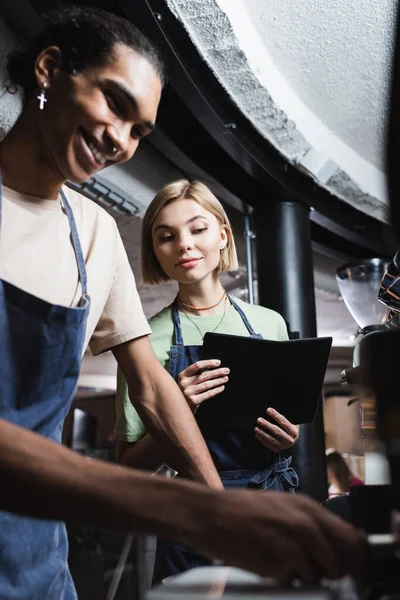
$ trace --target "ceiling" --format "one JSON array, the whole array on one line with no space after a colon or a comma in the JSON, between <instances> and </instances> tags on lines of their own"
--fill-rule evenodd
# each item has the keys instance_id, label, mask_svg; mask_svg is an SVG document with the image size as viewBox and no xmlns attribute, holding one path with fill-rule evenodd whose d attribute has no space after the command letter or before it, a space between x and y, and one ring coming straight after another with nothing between
<instances>
[{"instance_id":1,"label":"ceiling","mask_svg":"<svg viewBox=\"0 0 400 600\"><path fill-rule=\"evenodd\" d=\"M396 0L383 0L377 3L372 0L349 4L346 0L334 0L328 3L315 0L271 0L267 3L262 0L166 0L170 9L183 24L192 40L221 83L254 126L295 164L309 172L321 184L355 207L383 221L387 220L384 162L385 129L388 110L388 96L397 4Z\"/></svg>"},{"instance_id":2,"label":"ceiling","mask_svg":"<svg viewBox=\"0 0 400 600\"><path fill-rule=\"evenodd\" d=\"M387 115L390 69L394 36L396 0L366 0L349 4L348 0L332 0L326 3L315 0L271 0L267 3L262 0L241 0L241 4L258 34L265 50L271 57L277 68L297 96L327 128L331 132L361 158L380 171L384 170L385 125ZM228 0L233 5L238 2Z\"/></svg>"}]
</instances>

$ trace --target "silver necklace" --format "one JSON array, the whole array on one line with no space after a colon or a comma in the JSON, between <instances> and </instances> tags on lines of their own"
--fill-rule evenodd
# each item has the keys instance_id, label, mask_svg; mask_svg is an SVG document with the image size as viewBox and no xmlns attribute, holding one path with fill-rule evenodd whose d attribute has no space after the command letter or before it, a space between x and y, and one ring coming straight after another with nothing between
<instances>
[{"instance_id":1,"label":"silver necklace","mask_svg":"<svg viewBox=\"0 0 400 600\"><path fill-rule=\"evenodd\" d=\"M202 331L197 324L189 315L186 311L187 310L183 309L185 315L190 322L195 326L199 333L203 341L205 335L207 332L202 333ZM208 333L214 333L221 325L225 317L225 316L227 309L227 301L226 303L227 298L225 296L225 306L224 311L220 320L214 329L210 332Z\"/></svg>"}]
</instances>

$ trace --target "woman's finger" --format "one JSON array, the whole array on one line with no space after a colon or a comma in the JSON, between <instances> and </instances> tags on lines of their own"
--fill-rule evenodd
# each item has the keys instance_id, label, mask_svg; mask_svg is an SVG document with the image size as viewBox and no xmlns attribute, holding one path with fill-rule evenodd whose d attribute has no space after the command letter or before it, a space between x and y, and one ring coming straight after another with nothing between
<instances>
[{"instance_id":1,"label":"woman's finger","mask_svg":"<svg viewBox=\"0 0 400 600\"><path fill-rule=\"evenodd\" d=\"M229 369L217 369L212 371L208 371L198 376L186 377L181 377L178 381L179 386L184 394L195 393L195 394L220 384L221 383L225 383L228 381L228 377ZM198 386L202 386L206 383L208 384L204 387L200 387L197 391L192 389ZM222 381L216 381L218 380L224 380Z\"/></svg>"},{"instance_id":2,"label":"woman's finger","mask_svg":"<svg viewBox=\"0 0 400 600\"><path fill-rule=\"evenodd\" d=\"M268 448L273 451L278 451L282 449L281 444L272 436L266 433L260 429L256 427L254 430L254 432L256 439L262 443L262 444Z\"/></svg>"},{"instance_id":3,"label":"woman's finger","mask_svg":"<svg viewBox=\"0 0 400 600\"><path fill-rule=\"evenodd\" d=\"M280 413L271 407L266 410L267 415L273 418L277 422L280 427L286 431L290 435L297 437L298 433L298 427L293 424Z\"/></svg>"},{"instance_id":4,"label":"woman's finger","mask_svg":"<svg viewBox=\"0 0 400 600\"><path fill-rule=\"evenodd\" d=\"M201 360L194 363L188 367L183 371L179 374L183 377L191 377L199 374L202 370L207 369L214 369L220 366L221 361L217 359L208 359L206 360Z\"/></svg>"},{"instance_id":5,"label":"woman's finger","mask_svg":"<svg viewBox=\"0 0 400 600\"><path fill-rule=\"evenodd\" d=\"M199 405L206 400L207 400L221 393L225 388L223 385L218 387L214 388L202 393L195 396L191 399L197 406Z\"/></svg>"},{"instance_id":6,"label":"woman's finger","mask_svg":"<svg viewBox=\"0 0 400 600\"><path fill-rule=\"evenodd\" d=\"M204 392L219 386L224 385L228 381L228 377L226 376L215 379L208 380L199 384L196 384L188 386L185 391L187 395L196 396Z\"/></svg>"},{"instance_id":7,"label":"woman's finger","mask_svg":"<svg viewBox=\"0 0 400 600\"><path fill-rule=\"evenodd\" d=\"M218 378L227 376L230 372L229 368L222 368L207 370L197 375L192 378L193 383L199 384L206 381Z\"/></svg>"},{"instance_id":8,"label":"woman's finger","mask_svg":"<svg viewBox=\"0 0 400 600\"><path fill-rule=\"evenodd\" d=\"M297 435L292 436L278 426L271 423L260 417L257 421L257 426L263 431L268 433L276 439L284 441L289 443L293 443L296 439Z\"/></svg>"}]
</instances>

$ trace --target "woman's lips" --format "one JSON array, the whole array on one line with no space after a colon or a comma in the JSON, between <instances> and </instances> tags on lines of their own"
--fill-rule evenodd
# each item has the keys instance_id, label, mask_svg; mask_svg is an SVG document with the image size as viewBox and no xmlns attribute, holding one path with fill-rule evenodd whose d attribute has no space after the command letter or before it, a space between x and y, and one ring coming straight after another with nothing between
<instances>
[{"instance_id":1,"label":"woman's lips","mask_svg":"<svg viewBox=\"0 0 400 600\"><path fill-rule=\"evenodd\" d=\"M194 258L184 262L178 263L176 266L179 268L184 269L188 269L192 268L198 264L198 262L202 259L198 258Z\"/></svg>"}]
</instances>

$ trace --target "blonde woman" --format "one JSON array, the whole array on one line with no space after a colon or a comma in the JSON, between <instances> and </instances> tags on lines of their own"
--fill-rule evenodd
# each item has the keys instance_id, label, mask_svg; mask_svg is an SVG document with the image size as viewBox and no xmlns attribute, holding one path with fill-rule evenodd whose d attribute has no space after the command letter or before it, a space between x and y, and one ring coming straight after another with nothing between
<instances>
[{"instance_id":1,"label":"blonde woman","mask_svg":"<svg viewBox=\"0 0 400 600\"><path fill-rule=\"evenodd\" d=\"M203 401L209 401L223 390L230 372L216 360L200 360L203 337L207 331L277 340L287 340L286 324L279 314L266 308L248 304L227 294L219 280L220 272L237 270L237 259L234 239L228 218L221 204L206 186L200 182L182 179L173 182L161 189L147 209L142 226L142 271L144 283L153 285L172 280L178 281L178 293L172 305L165 308L150 320L152 346L160 362L176 380L193 412ZM298 437L298 427L270 407L265 415L273 420L260 419L254 425L254 431L217 431L205 436L209 450L225 486L294 492L298 477L290 466L291 458L285 458L281 452L293 446ZM118 376L116 433L119 461L133 467L154 470L168 458L160 454L131 403L125 381L120 372ZM155 582L195 566L210 564L207 560L187 549L161 541L158 546L155 574Z\"/></svg>"}]
</instances>

